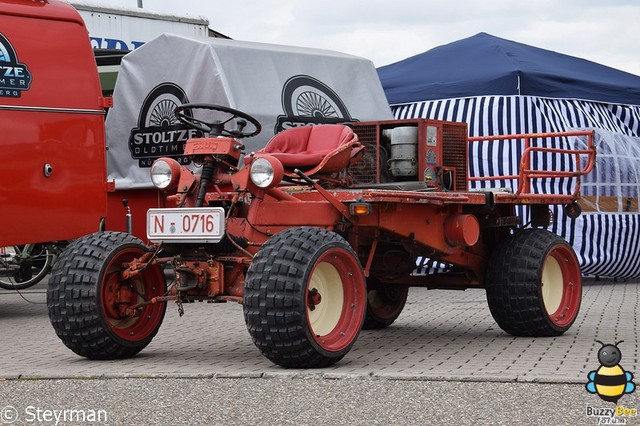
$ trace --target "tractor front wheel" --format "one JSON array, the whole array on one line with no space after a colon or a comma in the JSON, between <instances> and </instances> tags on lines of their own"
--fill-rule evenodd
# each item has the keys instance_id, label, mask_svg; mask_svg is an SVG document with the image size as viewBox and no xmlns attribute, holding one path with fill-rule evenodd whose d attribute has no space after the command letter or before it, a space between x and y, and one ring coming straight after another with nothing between
<instances>
[{"instance_id":1,"label":"tractor front wheel","mask_svg":"<svg viewBox=\"0 0 640 426\"><path fill-rule=\"evenodd\" d=\"M166 303L151 303L134 310L128 308L165 294L166 283L162 269L157 265L151 265L141 270L139 274L128 279L121 277L126 264L142 256L149 251L142 241L129 234L116 232L103 232L90 235L75 241L65 249L52 271L47 292L47 303L50 320L59 338L76 354L92 359L119 359L133 356L146 347L157 333L165 314Z\"/></svg>"},{"instance_id":2,"label":"tractor front wheel","mask_svg":"<svg viewBox=\"0 0 640 426\"><path fill-rule=\"evenodd\" d=\"M362 326L366 303L366 285L363 271L356 254L346 241L339 235L321 228L307 227L296 227L280 232L268 240L254 258L245 282L243 308L247 328L254 342L262 354L279 366L294 368L318 368L332 365L344 357L352 347Z\"/></svg>"},{"instance_id":3,"label":"tractor front wheel","mask_svg":"<svg viewBox=\"0 0 640 426\"><path fill-rule=\"evenodd\" d=\"M579 264L572 247L559 236L543 229L526 229L508 238L494 251L489 261L486 282L487 299L492 316L503 330L511 335L539 337L559 336L569 329L576 319L581 303L581 274Z\"/></svg>"}]
</instances>

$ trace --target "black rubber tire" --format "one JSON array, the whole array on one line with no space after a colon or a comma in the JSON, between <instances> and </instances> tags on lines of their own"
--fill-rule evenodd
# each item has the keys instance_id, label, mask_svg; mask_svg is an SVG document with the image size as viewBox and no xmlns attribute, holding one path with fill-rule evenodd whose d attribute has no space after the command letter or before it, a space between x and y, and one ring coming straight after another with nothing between
<instances>
[{"instance_id":1,"label":"black rubber tire","mask_svg":"<svg viewBox=\"0 0 640 426\"><path fill-rule=\"evenodd\" d=\"M124 281L119 278L122 262L127 262L149 251L139 238L126 233L112 232L100 232L76 240L67 247L52 270L47 291L47 304L50 320L57 335L67 347L77 354L92 359L119 359L132 357L148 345L156 334L162 322L166 309L166 302L156 303L145 306L140 316L133 319L113 316L106 301ZM137 276L128 281L138 294L131 291L131 297L139 301L146 299L163 295L166 290L166 283L162 269L155 264L146 268Z\"/></svg>"},{"instance_id":2,"label":"black rubber tire","mask_svg":"<svg viewBox=\"0 0 640 426\"><path fill-rule=\"evenodd\" d=\"M348 243L339 235L321 228L307 227L296 227L280 232L268 240L254 258L247 274L244 290L243 311L248 331L261 353L277 365L290 368L317 368L326 367L337 362L347 354L356 340L362 326L366 307L366 285L362 267L355 253ZM323 324L317 317L326 313L337 321L327 321L324 325L327 330L320 331ZM313 294L319 294L321 300L315 305L312 300ZM324 273L331 269L331 274Z\"/></svg>"},{"instance_id":3,"label":"black rubber tire","mask_svg":"<svg viewBox=\"0 0 640 426\"><path fill-rule=\"evenodd\" d=\"M384 284L375 278L371 277L367 279L367 308L365 318L363 325L364 330L382 329L387 327L394 323L401 313L407 301L408 291L409 287L396 284Z\"/></svg>"},{"instance_id":4,"label":"black rubber tire","mask_svg":"<svg viewBox=\"0 0 640 426\"><path fill-rule=\"evenodd\" d=\"M574 251L566 241L555 234L543 229L527 229L511 236L501 243L491 256L488 264L486 280L486 291L489 308L494 319L505 332L517 336L548 337L561 335L569 329L577 317L581 299L581 280L580 267ZM555 286L556 290L554 299L547 295ZM548 313L548 307L553 311Z\"/></svg>"}]
</instances>

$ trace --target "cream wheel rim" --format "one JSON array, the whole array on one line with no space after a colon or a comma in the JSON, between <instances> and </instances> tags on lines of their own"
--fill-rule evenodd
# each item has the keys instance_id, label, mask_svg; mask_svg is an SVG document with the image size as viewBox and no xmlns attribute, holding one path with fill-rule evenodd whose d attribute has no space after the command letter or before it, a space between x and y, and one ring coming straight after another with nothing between
<instances>
[{"instance_id":1,"label":"cream wheel rim","mask_svg":"<svg viewBox=\"0 0 640 426\"><path fill-rule=\"evenodd\" d=\"M342 315L344 304L344 292L342 280L338 271L331 263L325 262L321 262L316 265L309 281L308 291L319 294L319 303L307 306L307 313L312 332L317 336L324 336L329 334L338 324Z\"/></svg>"},{"instance_id":2,"label":"cream wheel rim","mask_svg":"<svg viewBox=\"0 0 640 426\"><path fill-rule=\"evenodd\" d=\"M556 258L550 255L544 262L542 274L542 296L544 305L547 312L550 315L556 312L560 308L564 291L564 278L561 266Z\"/></svg>"}]
</instances>

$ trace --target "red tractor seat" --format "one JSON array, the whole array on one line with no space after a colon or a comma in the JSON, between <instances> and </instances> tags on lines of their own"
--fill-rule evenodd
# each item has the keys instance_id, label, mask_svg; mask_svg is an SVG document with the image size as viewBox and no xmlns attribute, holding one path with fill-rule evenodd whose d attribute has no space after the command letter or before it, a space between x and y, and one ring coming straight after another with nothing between
<instances>
[{"instance_id":1,"label":"red tractor seat","mask_svg":"<svg viewBox=\"0 0 640 426\"><path fill-rule=\"evenodd\" d=\"M255 154L268 154L278 159L283 165L286 174L293 175L293 170L300 169L308 175L337 173L345 168L351 163L357 161L363 153L364 146L359 143L357 136L349 126L337 124L304 126L286 130L279 133L272 138L265 147Z\"/></svg>"}]
</instances>

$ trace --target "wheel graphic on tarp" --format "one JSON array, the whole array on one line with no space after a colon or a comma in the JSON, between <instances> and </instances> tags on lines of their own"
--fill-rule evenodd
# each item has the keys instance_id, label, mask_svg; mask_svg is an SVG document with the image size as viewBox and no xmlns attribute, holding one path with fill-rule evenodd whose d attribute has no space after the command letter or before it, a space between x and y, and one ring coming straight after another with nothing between
<instances>
[{"instance_id":1,"label":"wheel graphic on tarp","mask_svg":"<svg viewBox=\"0 0 640 426\"><path fill-rule=\"evenodd\" d=\"M152 107L148 119L148 123L149 127L154 126L161 127L165 127L179 124L179 120L175 117L174 112L176 108L180 105L176 99L171 99L166 98L162 99L157 99L155 103Z\"/></svg>"},{"instance_id":2,"label":"wheel graphic on tarp","mask_svg":"<svg viewBox=\"0 0 640 426\"><path fill-rule=\"evenodd\" d=\"M282 101L285 114L291 117L298 117L302 116L318 118L337 118L343 121L351 121L350 115L344 104L337 94L328 86L320 81L309 76L296 76L287 81L283 89Z\"/></svg>"},{"instance_id":3,"label":"wheel graphic on tarp","mask_svg":"<svg viewBox=\"0 0 640 426\"><path fill-rule=\"evenodd\" d=\"M275 131L277 133L292 125L319 124L332 124L350 122L354 121L344 103L333 89L322 82L312 77L305 75L297 75L286 81L283 87L281 102L285 114L278 116Z\"/></svg>"},{"instance_id":4,"label":"wheel graphic on tarp","mask_svg":"<svg viewBox=\"0 0 640 426\"><path fill-rule=\"evenodd\" d=\"M292 102L295 102L295 112L299 115L305 116L326 118L331 117L339 117L338 111L339 107L333 102L315 91L311 90L307 87L300 87L293 94Z\"/></svg>"},{"instance_id":5,"label":"wheel graphic on tarp","mask_svg":"<svg viewBox=\"0 0 640 426\"><path fill-rule=\"evenodd\" d=\"M176 108L189 102L187 95L182 88L171 82L164 82L154 87L147 95L142 103L138 117L137 126L131 129L128 144L132 159L138 160L138 167L142 168L151 167L152 161L162 156L168 156L177 160L184 165L190 164L191 160L182 154L187 139L193 137L201 137L200 133L188 132L188 127L181 123L175 115ZM191 118L193 114L190 109L186 109L182 112Z\"/></svg>"},{"instance_id":6,"label":"wheel graphic on tarp","mask_svg":"<svg viewBox=\"0 0 640 426\"><path fill-rule=\"evenodd\" d=\"M166 127L180 124L174 113L175 107L189 102L186 94L182 88L172 83L164 83L155 87L147 96L143 103L143 106L140 112L139 125L144 128L161 127ZM184 111L187 115L192 116L191 111Z\"/></svg>"}]
</instances>

